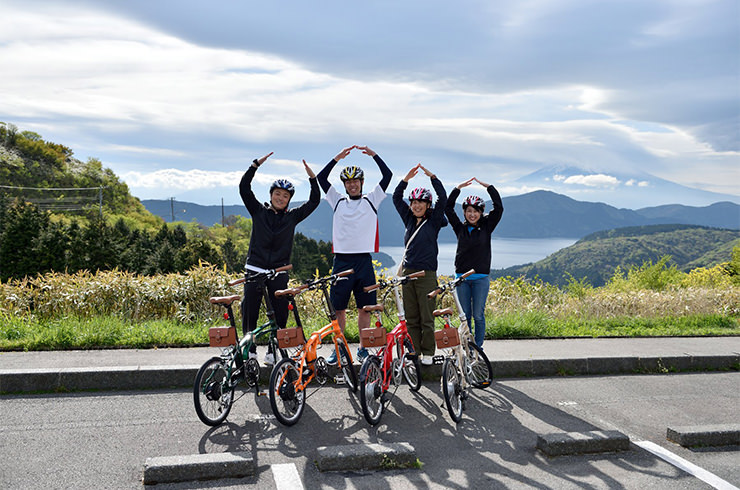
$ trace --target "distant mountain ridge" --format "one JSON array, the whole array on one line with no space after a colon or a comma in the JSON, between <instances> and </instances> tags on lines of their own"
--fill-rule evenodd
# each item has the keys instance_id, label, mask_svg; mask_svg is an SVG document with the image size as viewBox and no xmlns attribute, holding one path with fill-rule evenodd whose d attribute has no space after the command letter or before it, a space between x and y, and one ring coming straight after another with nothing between
<instances>
[{"instance_id":1,"label":"distant mountain ridge","mask_svg":"<svg viewBox=\"0 0 740 490\"><path fill-rule=\"evenodd\" d=\"M707 226L736 230L740 230L740 205L730 202L720 202L707 206L697 207L675 204L644 208L636 210L621 209L602 203L579 201L555 192L540 190L517 196L503 198L504 215L494 234L503 238L580 238L595 232L617 228L663 224L681 224ZM244 205L206 206L179 201L163 200L141 200L142 204L152 213L170 221L174 218L180 221L196 221L206 226L210 226L231 215L249 216ZM381 246L403 246L403 226L389 195L378 208ZM331 241L331 208L323 199L321 205L305 220L296 229L311 239ZM450 243L456 241L451 229L448 225L440 231L439 242ZM459 204L456 211L462 213ZM487 209L492 208L489 200Z\"/></svg>"},{"instance_id":2,"label":"distant mountain ridge","mask_svg":"<svg viewBox=\"0 0 740 490\"><path fill-rule=\"evenodd\" d=\"M582 201L598 201L619 207L628 202L632 209L639 209L649 207L661 207L662 203L679 202L688 206L705 206L711 203L726 201L740 204L740 196L709 191L690 187L657 177L642 170L626 169L622 170L585 168L568 165L550 165L517 179L514 184L527 189L543 189L570 196Z\"/></svg>"},{"instance_id":3,"label":"distant mountain ridge","mask_svg":"<svg viewBox=\"0 0 740 490\"><path fill-rule=\"evenodd\" d=\"M490 271L493 278L509 276L532 278L536 277L552 284L565 285L571 276L577 280L585 277L592 286L602 286L612 277L617 267L627 272L632 266L640 266L647 261L655 263L667 254L679 270L687 271L699 267L709 267L731 260L732 249L740 244L740 231L687 225L653 225L623 228L599 232L586 236L571 246L560 250L535 263Z\"/></svg>"}]
</instances>

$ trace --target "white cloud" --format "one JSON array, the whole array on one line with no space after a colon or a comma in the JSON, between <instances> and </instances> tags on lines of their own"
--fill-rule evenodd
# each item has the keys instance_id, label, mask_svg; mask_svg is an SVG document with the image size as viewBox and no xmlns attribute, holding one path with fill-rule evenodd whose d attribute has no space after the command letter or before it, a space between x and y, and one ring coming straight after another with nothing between
<instances>
[{"instance_id":1,"label":"white cloud","mask_svg":"<svg viewBox=\"0 0 740 490\"><path fill-rule=\"evenodd\" d=\"M161 188L188 191L198 189L207 189L219 187L237 187L243 175L242 171L229 172L194 169L185 171L171 168L147 172L126 172L120 177L132 188L152 189ZM287 178L298 188L308 181L305 172L301 175L294 171L286 174L273 166L271 170L261 170L255 174L254 183L262 185L270 185L275 179Z\"/></svg>"},{"instance_id":2,"label":"white cloud","mask_svg":"<svg viewBox=\"0 0 740 490\"><path fill-rule=\"evenodd\" d=\"M621 182L615 177L603 174L592 174L590 175L574 175L566 177L560 176L556 176L555 180L568 185L580 185L590 187L615 187Z\"/></svg>"},{"instance_id":3,"label":"white cloud","mask_svg":"<svg viewBox=\"0 0 740 490\"><path fill-rule=\"evenodd\" d=\"M521 175L551 164L576 166L601 173L560 178L571 188L607 189L621 183L610 174L629 167L686 184L728 192L738 180L739 152L719 152L696 134L714 132L717 105L731 112L736 95L737 62L717 54L711 70L691 69L692 77L676 77L681 59L703 60L703 46L721 45L727 22L711 30L695 19L715 17L726 7L721 1L700 8L714 13L695 16L700 4L666 1L659 7L607 2L597 10L578 0L558 2L536 0L524 4L448 6L418 12L419 2L396 6L399 18L388 19L382 5L363 5L375 36L342 40L349 27L338 33L328 28L355 6L305 20L312 7L300 5L278 24L254 22L268 5L254 6L246 21L222 4L182 7L175 16L165 15L174 3L126 4L7 2L0 17L0 66L13 66L13 76L0 77L0 118L41 132L44 137L89 152L120 173L131 187L165 185L188 189L236 186L247 163L267 150L294 159L259 170L256 185L287 175L299 185L306 180L299 158L322 164L347 144L368 144L383 154L396 172L420 158L447 183L460 180L460 172L495 172L497 177ZM419 36L443 19L447 29L428 46ZM402 32L393 23L419 19ZM469 50L462 50L463 38L454 34L465 32ZM724 118L721 127L734 128L731 119ZM648 182L636 180L624 185L643 186ZM685 52L687 38L694 51Z\"/></svg>"}]
</instances>

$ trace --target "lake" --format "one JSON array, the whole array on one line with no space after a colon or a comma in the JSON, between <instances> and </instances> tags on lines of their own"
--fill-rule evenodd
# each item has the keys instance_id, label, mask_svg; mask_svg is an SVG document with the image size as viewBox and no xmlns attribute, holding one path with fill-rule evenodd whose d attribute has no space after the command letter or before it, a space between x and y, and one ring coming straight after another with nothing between
<instances>
[{"instance_id":1,"label":"lake","mask_svg":"<svg viewBox=\"0 0 740 490\"><path fill-rule=\"evenodd\" d=\"M574 244L578 239L574 238L521 239L508 238L492 238L492 269L500 269L538 261L557 251ZM456 243L439 243L438 270L439 274L449 275L454 273L454 262L456 247ZM404 247L397 246L395 247L381 247L380 251L390 255L396 263L392 270L396 268L403 255Z\"/></svg>"}]
</instances>

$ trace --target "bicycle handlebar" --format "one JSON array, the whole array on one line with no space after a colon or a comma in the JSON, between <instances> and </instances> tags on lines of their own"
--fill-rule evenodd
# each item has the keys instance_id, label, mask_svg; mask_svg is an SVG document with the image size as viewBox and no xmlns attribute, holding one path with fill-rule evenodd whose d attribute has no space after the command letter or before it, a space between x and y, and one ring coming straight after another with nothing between
<instances>
[{"instance_id":1,"label":"bicycle handlebar","mask_svg":"<svg viewBox=\"0 0 740 490\"><path fill-rule=\"evenodd\" d=\"M436 297L440 293L445 291L449 289L454 289L462 281L471 275L475 273L475 269L471 269L459 277L455 279L442 284L433 290L427 295L429 299Z\"/></svg>"},{"instance_id":2,"label":"bicycle handlebar","mask_svg":"<svg viewBox=\"0 0 740 490\"><path fill-rule=\"evenodd\" d=\"M273 269L262 272L257 273L249 278L251 279L263 275L268 278L272 278L279 274L292 270L293 267L291 263L283 266ZM228 286L231 287L241 284L247 281L247 276L243 277L235 280L228 283Z\"/></svg>"},{"instance_id":3,"label":"bicycle handlebar","mask_svg":"<svg viewBox=\"0 0 740 490\"><path fill-rule=\"evenodd\" d=\"M375 284L363 288L363 292L369 292L382 287L390 287L395 286L400 284L404 284L410 280L414 280L420 277L425 276L425 271L422 270L408 275L399 277L386 281L382 280Z\"/></svg>"}]
</instances>

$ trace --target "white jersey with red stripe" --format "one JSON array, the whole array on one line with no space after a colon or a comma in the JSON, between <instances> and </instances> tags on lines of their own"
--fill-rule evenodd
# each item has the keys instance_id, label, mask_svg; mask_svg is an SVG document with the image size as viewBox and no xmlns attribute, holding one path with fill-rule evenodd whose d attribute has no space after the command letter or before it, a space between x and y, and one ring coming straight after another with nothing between
<instances>
[{"instance_id":1,"label":"white jersey with red stripe","mask_svg":"<svg viewBox=\"0 0 740 490\"><path fill-rule=\"evenodd\" d=\"M325 198L334 211L333 216L333 253L364 253L379 252L379 231L377 213L378 206L387 195L378 183L371 193L363 195L361 199L349 199L347 195L340 195L332 185L326 193Z\"/></svg>"}]
</instances>

